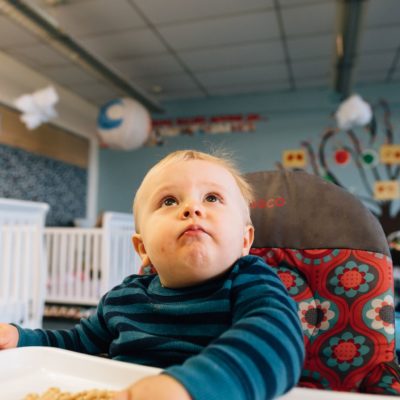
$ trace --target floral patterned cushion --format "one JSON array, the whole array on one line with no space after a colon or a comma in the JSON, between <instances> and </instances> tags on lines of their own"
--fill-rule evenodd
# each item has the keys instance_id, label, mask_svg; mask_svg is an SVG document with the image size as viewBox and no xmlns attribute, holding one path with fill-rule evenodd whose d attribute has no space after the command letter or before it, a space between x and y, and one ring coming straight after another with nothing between
<instances>
[{"instance_id":1,"label":"floral patterned cushion","mask_svg":"<svg viewBox=\"0 0 400 400\"><path fill-rule=\"evenodd\" d=\"M395 344L394 337L394 304L392 288L391 259L379 253L344 249L329 249L305 250L270 248L252 248L251 253L260 256L275 269L290 294L298 303L298 313L302 323L306 349L306 359L299 386L351 391L364 391L389 394L400 393L398 367L394 368L395 376L384 365L393 361ZM376 375L385 371L387 377L378 385L368 385L363 379L377 367Z\"/></svg>"},{"instance_id":2,"label":"floral patterned cushion","mask_svg":"<svg viewBox=\"0 0 400 400\"><path fill-rule=\"evenodd\" d=\"M392 261L386 238L377 220L359 200L343 189L316 176L302 172L280 171L249 173L247 178L255 190L256 200L251 206L252 219L255 229L255 239L251 253L261 257L274 268L298 305L298 312L303 328L306 351L306 358L299 386L337 390L396 395L400 395L400 371L395 354L395 329Z\"/></svg>"}]
</instances>

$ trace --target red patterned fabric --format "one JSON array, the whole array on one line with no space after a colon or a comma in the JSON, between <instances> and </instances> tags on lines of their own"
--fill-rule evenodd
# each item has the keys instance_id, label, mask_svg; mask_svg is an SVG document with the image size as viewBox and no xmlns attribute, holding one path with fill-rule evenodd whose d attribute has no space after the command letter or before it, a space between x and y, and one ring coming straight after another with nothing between
<instances>
[{"instance_id":1,"label":"red patterned fabric","mask_svg":"<svg viewBox=\"0 0 400 400\"><path fill-rule=\"evenodd\" d=\"M251 253L261 257L276 270L288 291L298 304L298 311L303 327L306 350L306 359L299 386L335 390L400 395L400 377L399 368L395 360L393 281L391 259L383 254L359 250L335 249L301 250L274 248L252 248Z\"/></svg>"}]
</instances>

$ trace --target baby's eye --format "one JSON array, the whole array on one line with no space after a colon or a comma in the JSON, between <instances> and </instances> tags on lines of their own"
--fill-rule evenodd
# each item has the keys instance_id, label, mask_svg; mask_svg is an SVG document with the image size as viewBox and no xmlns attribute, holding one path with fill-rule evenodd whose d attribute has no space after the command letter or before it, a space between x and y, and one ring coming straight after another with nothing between
<instances>
[{"instance_id":1,"label":"baby's eye","mask_svg":"<svg viewBox=\"0 0 400 400\"><path fill-rule=\"evenodd\" d=\"M214 194L208 194L205 199L208 202L217 202L222 200L216 195Z\"/></svg>"},{"instance_id":2,"label":"baby's eye","mask_svg":"<svg viewBox=\"0 0 400 400\"><path fill-rule=\"evenodd\" d=\"M168 206L166 207L172 206L176 204L177 204L177 200L173 197L167 197L163 199L161 205L164 206Z\"/></svg>"}]
</instances>

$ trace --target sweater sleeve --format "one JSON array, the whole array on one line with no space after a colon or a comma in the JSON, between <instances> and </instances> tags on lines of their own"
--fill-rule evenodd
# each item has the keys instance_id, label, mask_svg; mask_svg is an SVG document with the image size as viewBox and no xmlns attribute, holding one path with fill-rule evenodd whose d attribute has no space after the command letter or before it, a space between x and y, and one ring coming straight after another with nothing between
<instances>
[{"instance_id":1,"label":"sweater sleeve","mask_svg":"<svg viewBox=\"0 0 400 400\"><path fill-rule=\"evenodd\" d=\"M241 268L233 280L231 291L233 318L231 328L205 348L199 355L191 357L182 365L169 368L164 372L182 383L194 400L267 400L282 395L296 385L299 379L304 359L304 347L302 330L295 302L291 299L277 274L258 257L248 256L240 260L251 261L251 265Z\"/></svg>"},{"instance_id":2,"label":"sweater sleeve","mask_svg":"<svg viewBox=\"0 0 400 400\"><path fill-rule=\"evenodd\" d=\"M107 353L111 340L111 336L103 317L103 306L104 296L99 304L95 314L86 319L82 319L74 328L62 330L24 329L16 325L19 333L19 339L17 347L36 346L44 346L55 347L74 351L89 354L94 354Z\"/></svg>"}]
</instances>

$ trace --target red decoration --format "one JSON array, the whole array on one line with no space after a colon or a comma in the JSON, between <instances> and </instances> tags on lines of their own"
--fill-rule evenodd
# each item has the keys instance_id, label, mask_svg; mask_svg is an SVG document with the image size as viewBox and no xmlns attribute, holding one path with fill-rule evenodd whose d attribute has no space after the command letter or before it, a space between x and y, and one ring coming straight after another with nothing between
<instances>
[{"instance_id":1,"label":"red decoration","mask_svg":"<svg viewBox=\"0 0 400 400\"><path fill-rule=\"evenodd\" d=\"M338 149L340 150L336 150L334 154L334 158L335 162L339 165L346 165L350 160L351 157L350 152L344 149Z\"/></svg>"}]
</instances>

